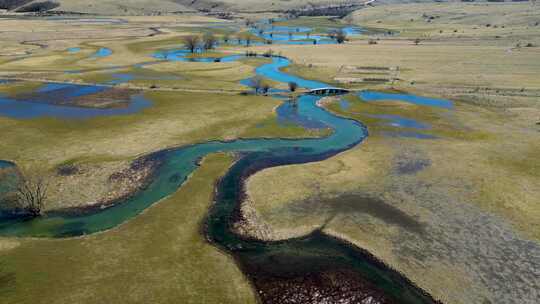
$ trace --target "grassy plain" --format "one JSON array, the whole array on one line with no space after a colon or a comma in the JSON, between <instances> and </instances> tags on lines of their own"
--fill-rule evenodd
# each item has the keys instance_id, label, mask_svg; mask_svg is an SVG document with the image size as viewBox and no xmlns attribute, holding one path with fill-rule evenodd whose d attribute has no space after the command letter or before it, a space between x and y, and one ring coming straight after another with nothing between
<instances>
[{"instance_id":1,"label":"grassy plain","mask_svg":"<svg viewBox=\"0 0 540 304\"><path fill-rule=\"evenodd\" d=\"M420 91L428 94L467 99L471 102L496 105L530 104L539 96L540 80L536 75L540 69L540 63L536 59L540 54L540 40L537 12L527 3L509 4L459 4L429 3L425 4L388 5L362 9L345 18L346 22L363 26L388 28L399 33L391 36L381 34L354 40L344 45L320 45L311 48L309 53L305 52L302 46L288 45L272 45L272 49L294 60L296 66L289 68L303 76L328 80L341 77L343 67L362 67L399 68L394 86L410 91ZM348 86L364 88L366 83L348 84ZM377 44L368 44L368 38L377 40ZM416 38L422 39L419 45L413 44ZM439 16L429 22L429 16ZM265 50L267 46L255 48ZM533 47L525 47L530 42Z\"/></svg>"},{"instance_id":2,"label":"grassy plain","mask_svg":"<svg viewBox=\"0 0 540 304\"><path fill-rule=\"evenodd\" d=\"M367 37L339 45L298 46L277 45L248 48L262 53L270 48L296 61L289 71L308 78L332 82L346 66L400 68L392 89L455 100L455 110L439 110L389 101L366 103L350 95L351 108L344 110L334 101L326 106L335 113L360 120L368 126L371 136L361 146L321 163L268 169L250 178L247 187L249 198L243 209L255 219L246 232L265 239L280 239L303 234L321 226L325 232L351 241L384 260L445 303L535 303L534 257L527 256L540 240L538 218L540 143L538 128L540 80L540 69L537 27L530 25L535 16L527 4L417 4L409 6L382 6L359 11L348 18L349 23L394 30L400 35L380 36L377 44L367 44ZM107 177L127 166L135 157L164 148L208 140L244 137L310 136L320 134L276 124L273 111L278 101L264 97L185 92L174 88L238 90L237 81L253 74L254 61L206 65L201 63L161 63L135 69L134 64L151 61L153 51L178 46L181 37L218 20L194 16L166 16L162 17L126 17L130 24L75 24L71 21L9 20L0 24L8 48L2 50L0 74L35 80L2 88L11 95L36 86L43 80L94 82L110 81L112 72L129 72L142 77L124 86L138 87L155 105L137 114L80 121L63 121L45 118L30 120L0 119L3 146L0 159L15 160L25 171L43 167L53 176L52 208L89 203L108 192ZM67 302L172 302L200 303L253 302L253 294L232 262L203 241L198 228L211 200L212 180L221 175L232 160L222 155L209 158L180 191L119 228L85 238L64 240L0 239L0 286L7 303ZM391 113L432 125L431 129L420 132L438 137L434 140L398 137L400 129L367 115ZM67 163L80 165L91 173L66 178L53 175L56 166ZM113 55L105 58L87 58L100 47L112 48ZM66 47L82 46L79 54L66 54ZM368 88L389 89L391 85L379 84ZM244 52L245 48L228 47L229 52ZM367 88L365 83L346 85L353 88ZM64 74L71 69L83 70L82 74ZM177 80L153 79L173 75ZM160 28L159 36L150 27ZM154 84L159 90L147 90Z\"/></svg>"},{"instance_id":3,"label":"grassy plain","mask_svg":"<svg viewBox=\"0 0 540 304\"><path fill-rule=\"evenodd\" d=\"M132 115L100 117L82 120L64 120L51 118L19 119L0 117L0 129L4 134L0 159L14 161L24 173L40 171L50 180L46 210L93 204L116 189L108 177L127 168L133 159L161 149L211 140L229 140L242 137L294 137L317 136L327 131L315 132L296 127L283 126L276 122L274 110L280 102L275 99L261 96L240 96L238 92L247 90L237 82L254 75L254 67L264 62L258 59L232 63L184 63L164 62L139 67L134 64L156 61L151 55L158 50L180 47L181 35L196 32L215 19L195 16L165 17L127 17L129 24L83 24L74 20L56 21L37 19L10 19L0 25L5 31L6 44L13 46L3 54L0 74L25 80L0 85L0 92L9 96L15 96L37 88L47 81L86 83L101 83L114 80L114 73L128 73L135 76L134 80L121 86L137 89L152 103L151 107ZM212 155L203 161L202 165L178 192L149 209L135 219L112 230L86 237L58 240L0 238L0 291L3 303L136 303L145 302L168 303L254 303L256 299L249 284L231 259L207 243L201 232L201 225L212 200L214 181L224 173L233 160L229 155ZM58 173L58 167L71 164L78 168L78 173L65 176ZM93 59L92 54L102 47L112 49L112 56ZM73 53L67 51L67 47L80 47L81 51ZM159 27L162 34L155 35L154 26ZM184 89L200 90L195 93ZM80 73L64 73L74 70Z\"/></svg>"},{"instance_id":4,"label":"grassy plain","mask_svg":"<svg viewBox=\"0 0 540 304\"><path fill-rule=\"evenodd\" d=\"M296 64L289 69L303 76L327 81L339 77L343 67L399 68L396 82L369 86L364 83L344 84L352 88L389 89L454 100L456 106L451 111L412 105L390 100L366 103L353 96L346 97L351 106L345 110L334 100L326 105L332 112L360 120L368 126L370 137L358 147L321 163L267 169L250 178L247 184L249 199L244 204L244 213L250 217L243 232L265 239L281 239L305 234L317 228L355 243L392 265L445 303L491 303L508 302L535 303L534 257L520 256L530 246L537 248L540 238L538 222L540 211L537 203L539 179L540 135L537 123L540 112L540 79L534 75L540 73L538 39L538 27L534 25L538 15L529 4L444 4L382 5L358 11L347 18L349 22L398 31L399 35L379 35L377 44L368 44L366 38L339 45L319 45L306 52L299 46L271 46L277 51L294 60ZM385 119L373 118L373 114L397 115L431 125L429 130L393 127ZM399 136L404 131L433 135L434 139L422 139ZM415 38L422 38L419 46L412 43ZM533 47L523 47L525 42L532 43ZM438 16L428 22L430 16Z\"/></svg>"},{"instance_id":5,"label":"grassy plain","mask_svg":"<svg viewBox=\"0 0 540 304\"><path fill-rule=\"evenodd\" d=\"M0 74L26 80L0 85L0 92L13 96L38 88L43 81L54 81L93 84L115 81L115 74L130 74L134 79L117 86L139 90L153 105L139 113L123 116L112 116L81 120L63 120L48 118L22 120L0 117L0 128L7 130L0 158L16 162L23 170L29 172L38 168L51 178L48 209L92 204L117 189L109 180L110 175L127 167L132 160L139 156L169 147L201 142L213 139L228 140L241 137L294 137L315 136L321 133L279 125L275 120L274 108L280 103L274 99L257 96L238 96L240 92L247 90L239 81L253 76L255 67L266 61L262 59L251 59L228 63L160 62L151 56L155 51L181 48L182 35L209 29L205 26L217 21L211 18L188 15L180 17L125 17L125 22L117 24L112 21L101 24L79 22L75 19L63 21L31 18L7 21L7 26L13 26L19 22L20 32L7 34L13 43L22 42L20 36L34 39L46 47L30 51L30 55L7 55L5 64L0 67ZM67 163L80 167L80 174L64 176L56 174L56 167ZM113 50L110 56L98 58L92 56L101 46ZM229 48L225 54L221 50L203 55L222 56L241 51ZM91 35L84 39L86 32L95 34L104 27L108 28L99 39ZM160 27L161 35L147 36L153 26ZM67 50L67 46L82 48L79 52L72 53ZM66 40L56 40L62 34ZM81 184L90 185L81 190ZM19 44L23 51L27 45ZM65 71L80 71L74 74ZM142 66L137 64L150 63Z\"/></svg>"}]
</instances>

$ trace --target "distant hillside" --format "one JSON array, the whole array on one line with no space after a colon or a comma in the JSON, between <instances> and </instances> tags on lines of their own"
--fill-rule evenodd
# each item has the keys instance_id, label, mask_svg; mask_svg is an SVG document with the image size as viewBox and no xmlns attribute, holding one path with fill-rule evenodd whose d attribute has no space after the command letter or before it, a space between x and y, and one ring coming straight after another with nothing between
<instances>
[{"instance_id":1,"label":"distant hillside","mask_svg":"<svg viewBox=\"0 0 540 304\"><path fill-rule=\"evenodd\" d=\"M282 11L310 7L334 5L349 4L353 3L358 5L369 0L271 0L267 1L261 0L171 0L184 5L198 9L219 9L235 11Z\"/></svg>"},{"instance_id":2,"label":"distant hillside","mask_svg":"<svg viewBox=\"0 0 540 304\"><path fill-rule=\"evenodd\" d=\"M37 11L58 11L84 13L106 15L135 15L178 12L199 11L227 11L246 12L269 11L284 11L296 9L303 9L315 7L336 6L347 4L361 4L368 0L272 0L268 1L258 0L0 0L0 9L7 9L11 11Z\"/></svg>"}]
</instances>

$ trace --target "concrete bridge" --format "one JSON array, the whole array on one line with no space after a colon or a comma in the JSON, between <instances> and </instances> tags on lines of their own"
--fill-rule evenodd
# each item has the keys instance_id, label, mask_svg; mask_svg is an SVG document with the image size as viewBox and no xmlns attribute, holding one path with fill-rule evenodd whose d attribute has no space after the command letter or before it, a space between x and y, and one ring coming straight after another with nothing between
<instances>
[{"instance_id":1,"label":"concrete bridge","mask_svg":"<svg viewBox=\"0 0 540 304\"><path fill-rule=\"evenodd\" d=\"M329 87L326 87L322 88L311 89L308 94L317 95L340 95L349 93L349 90L341 88Z\"/></svg>"}]
</instances>

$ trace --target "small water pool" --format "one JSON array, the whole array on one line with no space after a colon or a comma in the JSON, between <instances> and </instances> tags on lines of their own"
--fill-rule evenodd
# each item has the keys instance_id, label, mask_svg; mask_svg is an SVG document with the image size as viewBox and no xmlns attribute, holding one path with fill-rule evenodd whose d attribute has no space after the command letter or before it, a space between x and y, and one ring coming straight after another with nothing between
<instances>
[{"instance_id":1,"label":"small water pool","mask_svg":"<svg viewBox=\"0 0 540 304\"><path fill-rule=\"evenodd\" d=\"M366 90L357 94L362 100L367 101L393 100L406 102L418 105L430 106L448 109L453 109L453 102L449 100L433 98L426 97L409 94L391 93L380 92Z\"/></svg>"},{"instance_id":2,"label":"small water pool","mask_svg":"<svg viewBox=\"0 0 540 304\"><path fill-rule=\"evenodd\" d=\"M56 105L9 99L0 97L0 115L17 119L29 119L41 117L51 117L65 119L87 119L102 116L124 115L136 113L145 108L151 106L151 102L146 99L141 95L133 95L127 107L120 108L109 108L105 109L77 107L72 106Z\"/></svg>"},{"instance_id":3,"label":"small water pool","mask_svg":"<svg viewBox=\"0 0 540 304\"><path fill-rule=\"evenodd\" d=\"M5 96L0 96L0 115L17 119L29 119L43 117L51 117L63 119L86 119L101 116L126 115L138 112L145 108L151 106L151 102L146 99L141 95L132 95L129 101L124 106L115 108L97 108L55 104L59 100L67 100L102 92L111 88L104 86L96 86L69 84L47 83L36 90L34 95L31 93L27 99L21 98L13 98Z\"/></svg>"},{"instance_id":4,"label":"small water pool","mask_svg":"<svg viewBox=\"0 0 540 304\"><path fill-rule=\"evenodd\" d=\"M111 49L103 47L99 49L91 56L94 58L102 58L110 56L113 53Z\"/></svg>"}]
</instances>

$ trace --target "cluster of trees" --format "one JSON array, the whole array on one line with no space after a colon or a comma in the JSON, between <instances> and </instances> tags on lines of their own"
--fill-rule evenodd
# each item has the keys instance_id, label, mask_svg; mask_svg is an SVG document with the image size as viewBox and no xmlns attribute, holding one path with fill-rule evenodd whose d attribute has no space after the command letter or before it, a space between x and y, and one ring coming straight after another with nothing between
<instances>
[{"instance_id":1,"label":"cluster of trees","mask_svg":"<svg viewBox=\"0 0 540 304\"><path fill-rule=\"evenodd\" d=\"M217 45L218 40L213 34L209 33L204 35L189 35L183 37L183 42L186 49L193 53L198 50L208 50L212 49Z\"/></svg>"},{"instance_id":2,"label":"cluster of trees","mask_svg":"<svg viewBox=\"0 0 540 304\"><path fill-rule=\"evenodd\" d=\"M224 34L222 38L224 43L228 43L235 40L237 41L239 45L241 44L245 44L246 46L250 46L252 42L252 36L248 33L242 33L244 34L240 34L234 37L232 37L228 34Z\"/></svg>"},{"instance_id":3,"label":"cluster of trees","mask_svg":"<svg viewBox=\"0 0 540 304\"><path fill-rule=\"evenodd\" d=\"M342 29L338 30L335 30L329 33L329 36L330 38L335 40L340 44L344 43L347 39L347 33Z\"/></svg>"},{"instance_id":4,"label":"cluster of trees","mask_svg":"<svg viewBox=\"0 0 540 304\"><path fill-rule=\"evenodd\" d=\"M302 16L336 16L341 18L349 14L358 8L362 4L352 1L348 3L331 4L327 5L315 6L306 6L305 8L297 9L290 10L286 12L290 18L296 18Z\"/></svg>"},{"instance_id":5,"label":"cluster of trees","mask_svg":"<svg viewBox=\"0 0 540 304\"><path fill-rule=\"evenodd\" d=\"M218 44L218 39L213 34L209 33L204 35L189 35L183 37L183 42L186 49L193 53L198 50L204 51L207 50L212 49ZM227 33L222 36L223 42L227 44L232 41L236 41L238 45L250 46L253 41L253 35L249 31L233 36ZM347 33L343 29L331 31L328 35L328 37L335 40L340 44L344 43L347 39ZM293 39L293 30L288 33L290 39ZM307 32L306 37L308 40L311 36L311 33ZM272 40L266 40L265 44L272 44ZM249 20L245 23L250 25L253 23ZM301 31L297 27L296 32ZM270 38L274 35L270 32ZM316 39L312 43L317 44Z\"/></svg>"},{"instance_id":6,"label":"cluster of trees","mask_svg":"<svg viewBox=\"0 0 540 304\"><path fill-rule=\"evenodd\" d=\"M270 85L266 82L264 78L260 76L255 76L250 80L249 85L251 87L255 90L255 95L262 94L267 94L270 89ZM298 84L295 82L289 82L288 85L289 89L291 92L295 92L298 88Z\"/></svg>"}]
</instances>

